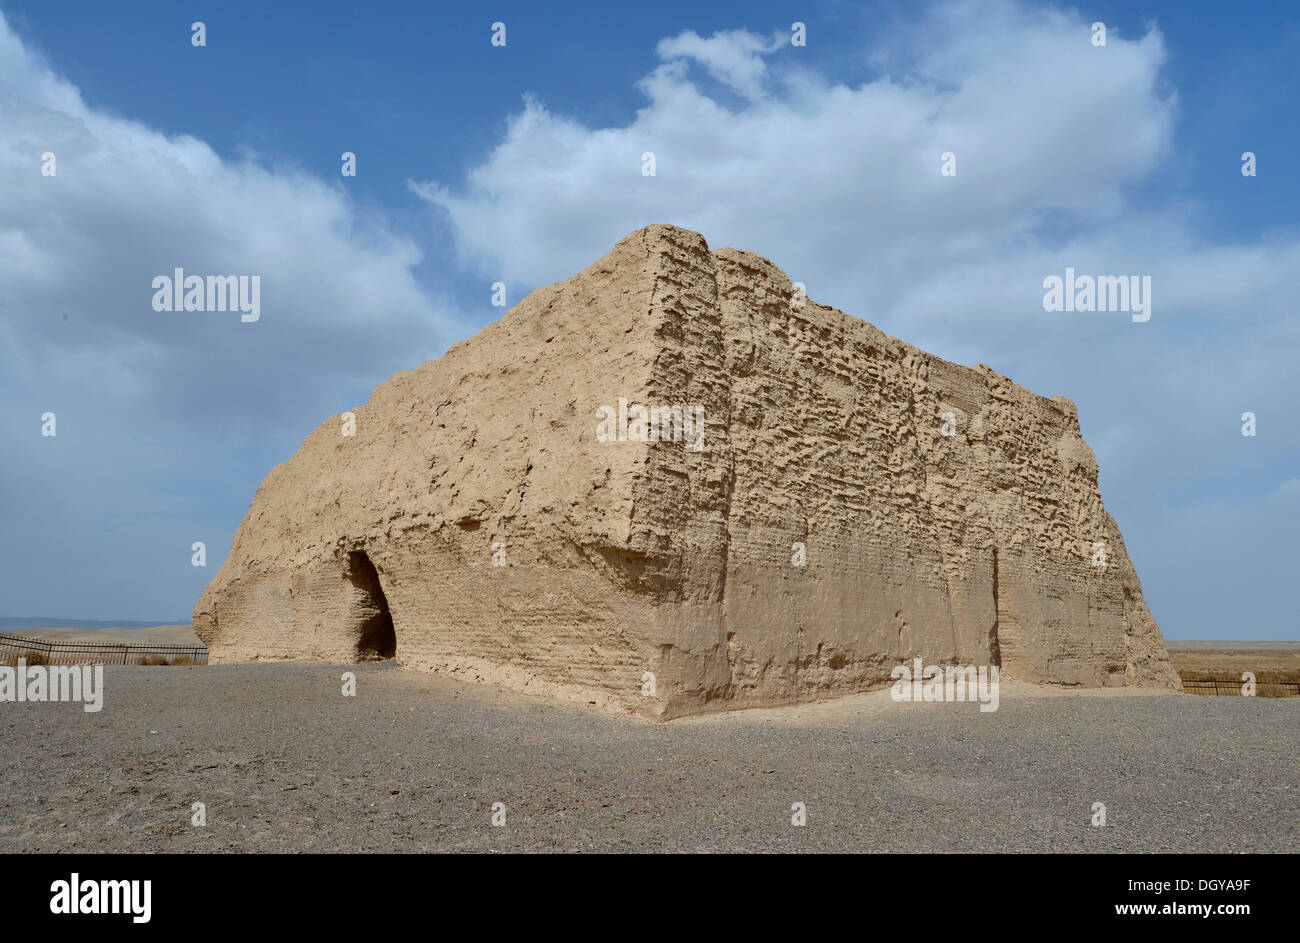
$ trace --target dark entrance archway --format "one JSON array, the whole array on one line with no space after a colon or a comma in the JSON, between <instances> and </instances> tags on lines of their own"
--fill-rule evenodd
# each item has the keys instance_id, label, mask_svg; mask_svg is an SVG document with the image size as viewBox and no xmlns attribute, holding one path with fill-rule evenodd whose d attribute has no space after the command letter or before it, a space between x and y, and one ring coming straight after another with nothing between
<instances>
[{"instance_id":1,"label":"dark entrance archway","mask_svg":"<svg viewBox=\"0 0 1300 943\"><path fill-rule=\"evenodd\" d=\"M357 639L356 654L357 661L371 661L395 658L396 646L395 629L386 598L380 583L378 572L365 551L351 551L348 562L348 578L354 590L351 610Z\"/></svg>"}]
</instances>

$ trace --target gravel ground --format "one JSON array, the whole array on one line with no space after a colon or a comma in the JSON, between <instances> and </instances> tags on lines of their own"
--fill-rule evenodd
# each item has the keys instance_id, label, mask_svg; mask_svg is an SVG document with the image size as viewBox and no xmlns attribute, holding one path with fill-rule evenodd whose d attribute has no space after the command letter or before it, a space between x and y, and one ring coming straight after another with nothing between
<instances>
[{"instance_id":1,"label":"gravel ground","mask_svg":"<svg viewBox=\"0 0 1300 943\"><path fill-rule=\"evenodd\" d=\"M0 852L563 851L868 851L1295 852L1300 843L1300 700L1204 696L1045 696L1004 684L999 711L981 714L974 704L895 704L882 691L825 705L727 714L658 725L388 667L257 664L199 667L108 667L104 710L86 714L78 704L0 704ZM342 697L339 678L345 669L357 672L357 697ZM1094 802L1106 804L1108 828L1089 826ZM191 803L206 803L207 826L191 825ZM807 826L790 824L794 802L806 803ZM506 825L489 824L495 802L506 804Z\"/></svg>"}]
</instances>

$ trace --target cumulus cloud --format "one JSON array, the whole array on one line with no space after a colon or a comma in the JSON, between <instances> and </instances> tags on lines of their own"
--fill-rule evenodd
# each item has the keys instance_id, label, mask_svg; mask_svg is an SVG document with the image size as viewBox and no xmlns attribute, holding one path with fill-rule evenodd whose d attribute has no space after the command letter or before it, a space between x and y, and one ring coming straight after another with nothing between
<instances>
[{"instance_id":1,"label":"cumulus cloud","mask_svg":"<svg viewBox=\"0 0 1300 943\"><path fill-rule=\"evenodd\" d=\"M1181 558L1172 516L1212 497L1241 475L1254 478L1252 500L1261 503L1298 452L1298 433L1282 424L1298 330L1290 289L1300 277L1300 243L1291 235L1263 235L1248 244L1217 244L1198 230L1193 204L1154 205L1135 198L1171 161L1180 104L1162 76L1167 49L1157 26L1131 37L1112 27L1105 48L1091 45L1090 21L1074 11L1033 9L1011 2L940 5L920 22L881 35L862 58L877 70L870 80L851 85L819 73L814 47L794 48L751 33L682 34L657 44L661 64L638 83L647 103L623 126L591 128L529 97L493 151L457 185L417 182L414 190L451 223L463 261L486 275L530 288L567 277L607 251L620 236L649 223L668 222L701 231L714 247L730 245L764 254L808 286L810 296L870 320L888 332L959 363L985 362L1045 395L1070 395L1101 461L1103 491L1137 561ZM1043 279L1071 267L1081 274L1152 276L1153 319L1136 325L1123 313L1044 312ZM1246 515L1238 527L1217 534L1221 553L1255 561L1260 573L1291 547L1257 545ZM1268 436L1241 437L1239 415L1249 409L1272 417ZM1189 589L1172 577L1148 589L1158 618L1160 602ZM695 65L742 97L711 92ZM641 154L656 154L656 176L641 175ZM941 156L955 154L957 176L940 175Z\"/></svg>"},{"instance_id":2,"label":"cumulus cloud","mask_svg":"<svg viewBox=\"0 0 1300 943\"><path fill-rule=\"evenodd\" d=\"M1169 146L1175 104L1156 89L1165 48L1155 30L1135 42L1114 38L1103 51L1089 46L1085 24L1027 16L1019 29L997 22L956 32L951 50L918 49L917 75L883 76L855 88L822 80L802 64L807 49L779 49L756 35L732 31L702 40L692 32L658 43L658 54L667 61L639 83L649 102L627 126L592 129L550 112L534 98L510 122L504 139L458 190L423 183L418 192L452 217L466 257L488 270L534 284L576 267L608 247L612 225L672 220L699 229L712 239L764 248L797 248L791 228L817 225L820 236L783 260L786 265L838 271L865 255L884 268L928 251L932 265L987 255L990 242L1110 219L1126 209L1124 191L1156 166ZM686 61L700 60L735 87L756 87L765 55L785 64L770 80L780 91L730 111L695 82ZM940 154L957 154L959 177L939 177ZM657 176L642 178L640 156L646 149L656 153Z\"/></svg>"},{"instance_id":3,"label":"cumulus cloud","mask_svg":"<svg viewBox=\"0 0 1300 943\"><path fill-rule=\"evenodd\" d=\"M669 61L684 59L691 60L703 66L713 77L744 97L751 99L762 97L766 65L763 57L779 49L782 41L780 36L766 41L752 33L742 30L720 31L707 38L701 38L694 30L687 30L677 36L661 40L656 47L656 54L662 59Z\"/></svg>"},{"instance_id":4,"label":"cumulus cloud","mask_svg":"<svg viewBox=\"0 0 1300 943\"><path fill-rule=\"evenodd\" d=\"M663 221L702 231L714 247L732 245L764 254L808 286L810 295L958 363L986 362L1040 393L1071 395L1102 465L1102 493L1121 524L1156 616L1174 638L1225 633L1196 598L1225 577L1283 587L1294 552L1294 465L1300 442L1287 413L1300 322L1289 300L1300 275L1300 240L1285 232L1242 243L1219 243L1198 229L1195 205L1138 198L1171 163L1180 104L1162 76L1166 43L1156 26L1130 37L1112 27L1106 48L1092 47L1088 19L1075 12L1003 3L947 3L915 23L891 27L860 54L872 77L851 83L826 72L816 46L793 48L784 34L678 32L653 47L660 61L636 86L646 103L622 125L592 128L527 96L493 151L458 182L414 181L412 190L450 224L465 271L510 283L512 294L574 274L635 228ZM202 141L96 111L0 19L0 402L6 461L0 464L0 493L16 497L0 520L0 541L23 550L25 566L0 573L7 612L145 618L184 613L212 572L189 567L188 545L201 538L217 565L259 477L327 414L357 404L375 384L469 334L413 277L421 247L348 199L342 185L250 157L225 159ZM153 312L151 279L180 266L190 273L262 275L262 320L243 325L236 314ZM1082 273L1152 275L1152 321L1134 325L1122 314L1043 311L1041 280L1070 266ZM40 438L38 416L56 411L59 436ZM1240 436L1240 414L1258 414L1259 436ZM56 154L58 176L40 176L44 152ZM655 152L657 176L641 176L643 152ZM956 155L957 176L940 175L941 155Z\"/></svg>"},{"instance_id":5,"label":"cumulus cloud","mask_svg":"<svg viewBox=\"0 0 1300 943\"><path fill-rule=\"evenodd\" d=\"M0 464L0 491L11 498L0 522L0 542L25 554L31 567L0 573L0 593L8 615L100 613L147 619L185 613L212 571L190 568L188 548L194 539L208 542L210 560L219 563L256 484L242 467L269 469L327 415L362 401L374 385L465 334L411 276L421 250L351 202L340 185L248 158L228 161L195 137L168 134L88 107L79 92L20 39L0 15L0 396L6 460ZM152 279L180 267L190 274L261 276L261 320L242 324L238 313L154 312ZM39 416L53 411L58 436L44 439ZM128 567L119 558L127 545L140 559ZM53 154L55 175L43 176L44 154ZM84 573L70 574L68 560L84 560ZM175 526L169 543L156 538Z\"/></svg>"}]
</instances>

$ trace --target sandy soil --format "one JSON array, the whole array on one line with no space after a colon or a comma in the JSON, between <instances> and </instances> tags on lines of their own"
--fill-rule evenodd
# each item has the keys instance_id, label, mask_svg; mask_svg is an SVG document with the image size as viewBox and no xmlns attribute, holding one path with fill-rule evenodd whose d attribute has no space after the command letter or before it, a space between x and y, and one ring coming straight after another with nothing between
<instances>
[{"instance_id":1,"label":"sandy soil","mask_svg":"<svg viewBox=\"0 0 1300 943\"><path fill-rule=\"evenodd\" d=\"M1223 649L1170 650L1170 658L1175 670L1189 669L1247 671L1280 671L1300 673L1300 649L1239 650Z\"/></svg>"},{"instance_id":2,"label":"sandy soil","mask_svg":"<svg viewBox=\"0 0 1300 943\"><path fill-rule=\"evenodd\" d=\"M700 851L1294 851L1300 838L1300 700L1054 691L1004 683L999 711L981 714L974 704L898 704L884 692L791 709L736 712L657 725L396 668L266 663L185 668L109 667L103 711L87 714L76 704L0 704L5 761L0 767L0 851ZM1108 827L1089 826L1094 802L1106 803ZM340 675L356 672L357 696L342 697ZM206 803L207 826L191 825L191 805ZM794 802L806 803L807 826L790 824ZM489 824L496 802L506 805L506 825Z\"/></svg>"},{"instance_id":3,"label":"sandy soil","mask_svg":"<svg viewBox=\"0 0 1300 943\"><path fill-rule=\"evenodd\" d=\"M105 644L155 644L198 645L202 644L190 625L175 625L144 628L108 628L91 630L75 628L41 628L10 632L9 634L34 637L54 641L81 641Z\"/></svg>"},{"instance_id":4,"label":"sandy soil","mask_svg":"<svg viewBox=\"0 0 1300 943\"><path fill-rule=\"evenodd\" d=\"M1270 652L1274 651L1300 653L1300 641L1282 641L1278 640L1260 641L1226 640L1166 640L1167 651L1227 651L1250 652Z\"/></svg>"}]
</instances>

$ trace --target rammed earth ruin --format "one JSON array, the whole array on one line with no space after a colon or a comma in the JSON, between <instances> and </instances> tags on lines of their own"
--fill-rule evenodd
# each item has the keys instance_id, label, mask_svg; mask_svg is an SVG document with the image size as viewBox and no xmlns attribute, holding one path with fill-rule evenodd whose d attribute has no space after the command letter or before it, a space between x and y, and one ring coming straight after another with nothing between
<instances>
[{"instance_id":1,"label":"rammed earth ruin","mask_svg":"<svg viewBox=\"0 0 1300 943\"><path fill-rule=\"evenodd\" d=\"M898 665L997 666L1002 678L1075 686L1180 688L1118 528L1100 500L1097 464L1069 399L1038 396L983 365L968 369L931 356L847 314L805 299L771 261L733 248L712 251L697 233L657 224L625 237L603 258L568 280L532 293L482 333L380 386L346 426L338 415L324 422L259 488L223 566L196 606L193 624L216 660L307 658L338 662L394 657L397 664L666 718L705 711L806 701L888 686ZM596 434L619 403L680 406L704 422L700 449L643 436Z\"/></svg>"}]
</instances>

